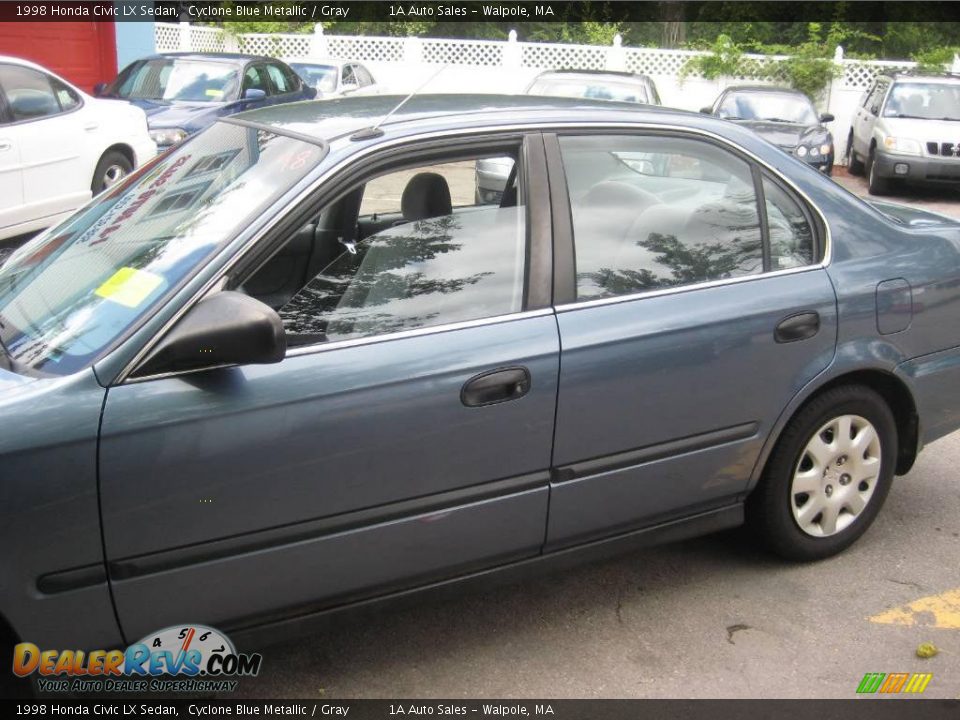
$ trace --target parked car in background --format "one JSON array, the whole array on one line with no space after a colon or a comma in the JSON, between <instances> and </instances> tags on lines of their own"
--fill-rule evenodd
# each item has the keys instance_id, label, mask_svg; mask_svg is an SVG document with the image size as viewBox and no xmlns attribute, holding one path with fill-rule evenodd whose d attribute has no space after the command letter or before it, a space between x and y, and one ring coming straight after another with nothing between
<instances>
[{"instance_id":1,"label":"parked car in background","mask_svg":"<svg viewBox=\"0 0 960 720\"><path fill-rule=\"evenodd\" d=\"M331 58L313 59L288 58L284 61L298 74L305 83L316 90L318 98L324 99L344 96L350 94L379 94L381 89L367 67L361 63Z\"/></svg>"},{"instance_id":2,"label":"parked car in background","mask_svg":"<svg viewBox=\"0 0 960 720\"><path fill-rule=\"evenodd\" d=\"M867 174L869 193L883 194L889 191L891 180L905 180L915 184L943 184L960 185L960 77L953 75L938 76L909 74L880 75L864 94L857 108L847 142L847 161L851 174Z\"/></svg>"},{"instance_id":3,"label":"parked car in background","mask_svg":"<svg viewBox=\"0 0 960 720\"><path fill-rule=\"evenodd\" d=\"M143 111L123 103L95 99L43 67L17 58L0 56L0 239L34 231L54 224L98 193L118 182L133 169L156 155L156 146L149 136Z\"/></svg>"},{"instance_id":4,"label":"parked car in background","mask_svg":"<svg viewBox=\"0 0 960 720\"><path fill-rule=\"evenodd\" d=\"M45 647L104 648L190 619L231 632L287 624L354 604L460 580L484 581L495 568L529 574L534 566L711 532L748 522L760 542L789 559L812 560L837 554L865 535L897 475L908 472L921 448L960 427L960 221L888 203L881 212L741 126L701 114L578 99L482 95L421 95L398 108L400 97L378 96L276 106L221 120L126 179L52 231L22 246L0 270L0 633ZM470 161L498 154L514 160L518 185L496 206L470 205ZM929 534L920 499L896 520Z\"/></svg>"},{"instance_id":5,"label":"parked car in background","mask_svg":"<svg viewBox=\"0 0 960 720\"><path fill-rule=\"evenodd\" d=\"M801 92L789 87L761 86L732 86L723 91L711 106L703 108L701 112L738 123L750 128L766 140L786 152L797 157L828 175L832 174L835 157L834 140L825 124L834 120L834 116L828 113L818 114L809 97Z\"/></svg>"},{"instance_id":6,"label":"parked car in background","mask_svg":"<svg viewBox=\"0 0 960 720\"><path fill-rule=\"evenodd\" d=\"M578 98L655 105L662 105L654 80L646 75L627 72L579 70L560 70L543 71L525 89L526 95ZM507 158L495 157L482 159L477 162L475 176L475 195L477 202L490 203L500 202L513 163Z\"/></svg>"},{"instance_id":7,"label":"parked car in background","mask_svg":"<svg viewBox=\"0 0 960 720\"><path fill-rule=\"evenodd\" d=\"M264 106L312 99L316 93L288 66L278 59L249 55L225 53L166 53L142 58L125 67L112 83L97 85L97 96L125 100L143 109L147 115L151 136L160 149L164 150L212 124L217 118Z\"/></svg>"},{"instance_id":8,"label":"parked car in background","mask_svg":"<svg viewBox=\"0 0 960 720\"><path fill-rule=\"evenodd\" d=\"M561 70L545 71L537 76L526 89L525 93L529 95L563 97L570 97L658 105L662 105L655 84L651 77L641 74L626 72L579 70Z\"/></svg>"}]
</instances>

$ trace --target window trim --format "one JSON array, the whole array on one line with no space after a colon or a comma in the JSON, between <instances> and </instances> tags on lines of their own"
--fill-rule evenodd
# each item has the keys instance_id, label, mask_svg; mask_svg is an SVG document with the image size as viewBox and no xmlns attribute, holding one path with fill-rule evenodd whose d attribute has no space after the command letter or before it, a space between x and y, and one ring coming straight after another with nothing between
<instances>
[{"instance_id":1,"label":"window trim","mask_svg":"<svg viewBox=\"0 0 960 720\"><path fill-rule=\"evenodd\" d=\"M778 177L774 166L752 151L711 130L693 127L678 131L676 126L660 122L615 120L531 121L454 128L444 131L423 131L372 144L314 176L285 206L300 208L299 212L284 213L275 206L265 212L274 211L270 219L224 262L222 267L168 318L159 330L140 347L105 384L110 387L136 381L150 380L153 376L133 379L129 376L143 361L149 352L195 304L212 293L224 289L226 277L247 260L248 253L278 233L291 231L308 220L312 210L319 210L318 199L327 202L336 197L338 189L334 183L355 166L387 153L408 151L427 136L438 143L463 143L465 139L496 136L503 138L512 134L526 136L541 133L582 133L588 130L603 132L647 132L656 131L707 138L742 155ZM725 282L739 282L826 268L832 261L832 238L829 224L820 209L807 194L787 177L782 181L791 188L815 214L824 233L822 258L819 265L788 269L764 275L730 279ZM299 133L232 117L221 121L242 124L287 136L306 138ZM551 313L587 308L587 302L560 307L555 301ZM628 296L590 301L596 303L621 302ZM670 288L669 292L685 291L698 286L687 286L680 289ZM327 144L320 139L307 136L312 143ZM555 202L556 196L551 185L551 203ZM331 190L326 189L327 184L334 184Z\"/></svg>"},{"instance_id":2,"label":"window trim","mask_svg":"<svg viewBox=\"0 0 960 720\"><path fill-rule=\"evenodd\" d=\"M80 111L86 104L84 93L71 84L60 78L45 71L25 65L20 65L16 63L2 62L0 67L12 67L32 71L40 74L48 80L52 78L56 79L72 90L78 95L79 101L77 105L70 109L64 110L51 83L50 89L60 109L58 113L35 118L20 120L15 120L5 89L0 82L0 95L2 99L0 106L3 110L0 114L0 127L10 127L43 121L45 120L67 116Z\"/></svg>"},{"instance_id":3,"label":"window trim","mask_svg":"<svg viewBox=\"0 0 960 720\"><path fill-rule=\"evenodd\" d=\"M747 163L753 180L756 199L761 219L761 231L765 269L760 273L675 286L582 301L576 300L576 255L572 224L572 212L565 174L553 175L551 182L552 203L560 206L554 217L569 218L569 246L555 250L555 269L554 287L561 290L555 294L554 308L558 313L652 297L703 289L741 282L747 282L824 268L830 261L829 227L824 219L820 222L811 222L814 216L810 209L817 207L801 190L783 181L773 168L761 159L729 141L708 131L647 127L597 127L581 126L550 133L545 129L545 141L555 143L556 158L553 165L548 166L552 174L563 171L559 142L560 136L612 135L663 136L709 143ZM767 270L769 257L769 231L765 222L766 212L762 183L758 183L758 174L767 176L798 202L813 231L814 241L814 261L808 265L780 270ZM817 209L816 217L823 218L822 213ZM562 251L567 257L556 257ZM562 238L565 246L568 241Z\"/></svg>"}]
</instances>

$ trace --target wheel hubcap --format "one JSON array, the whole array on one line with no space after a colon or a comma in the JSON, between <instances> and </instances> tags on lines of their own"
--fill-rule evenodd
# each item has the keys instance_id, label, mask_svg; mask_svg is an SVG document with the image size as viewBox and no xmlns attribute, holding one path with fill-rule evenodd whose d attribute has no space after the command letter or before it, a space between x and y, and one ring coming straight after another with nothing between
<instances>
[{"instance_id":1,"label":"wheel hubcap","mask_svg":"<svg viewBox=\"0 0 960 720\"><path fill-rule=\"evenodd\" d=\"M105 170L103 178L103 187L108 188L119 182L126 174L125 169L119 165L111 165Z\"/></svg>"},{"instance_id":2,"label":"wheel hubcap","mask_svg":"<svg viewBox=\"0 0 960 720\"><path fill-rule=\"evenodd\" d=\"M873 496L881 469L881 445L878 433L872 424L864 418L856 415L842 415L826 423L811 437L801 454L793 476L790 498L791 508L795 522L808 535L819 537L831 536L846 529L861 515Z\"/></svg>"}]
</instances>

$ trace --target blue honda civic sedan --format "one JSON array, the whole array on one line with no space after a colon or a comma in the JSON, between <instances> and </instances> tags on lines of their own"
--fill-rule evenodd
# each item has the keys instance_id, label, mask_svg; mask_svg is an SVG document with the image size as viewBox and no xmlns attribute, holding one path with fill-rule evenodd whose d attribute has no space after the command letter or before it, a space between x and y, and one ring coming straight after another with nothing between
<instances>
[{"instance_id":1,"label":"blue honda civic sedan","mask_svg":"<svg viewBox=\"0 0 960 720\"><path fill-rule=\"evenodd\" d=\"M212 124L219 118L264 106L313 99L317 91L310 87L286 64L274 58L232 53L167 53L142 58L126 66L110 84L97 84L95 91L98 96L126 100L144 110L147 116L150 135L160 150L164 150Z\"/></svg>"},{"instance_id":2,"label":"blue honda civic sedan","mask_svg":"<svg viewBox=\"0 0 960 720\"><path fill-rule=\"evenodd\" d=\"M706 115L579 99L437 95L401 100L381 95L284 105L222 119L132 174L61 224L19 249L0 270L0 542L0 614L6 639L70 648L109 647L187 621L232 631L266 628L402 593L599 552L694 536L746 523L773 552L796 561L824 558L851 546L873 523L896 476L907 473L922 447L960 427L960 222L892 204L867 204L745 128ZM472 177L477 160L511 157L505 191L495 204L477 204Z\"/></svg>"}]
</instances>

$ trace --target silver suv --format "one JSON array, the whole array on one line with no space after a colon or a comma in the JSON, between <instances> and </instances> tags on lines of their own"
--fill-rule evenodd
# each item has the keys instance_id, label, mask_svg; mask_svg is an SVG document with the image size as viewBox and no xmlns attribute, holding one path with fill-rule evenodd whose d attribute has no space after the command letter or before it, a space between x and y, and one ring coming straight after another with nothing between
<instances>
[{"instance_id":1,"label":"silver suv","mask_svg":"<svg viewBox=\"0 0 960 720\"><path fill-rule=\"evenodd\" d=\"M917 183L945 183L960 184L960 76L927 76L899 74L878 77L865 93L858 106L847 142L847 163L851 174L867 174L870 193L876 195L887 192L893 179L902 179Z\"/></svg>"}]
</instances>

